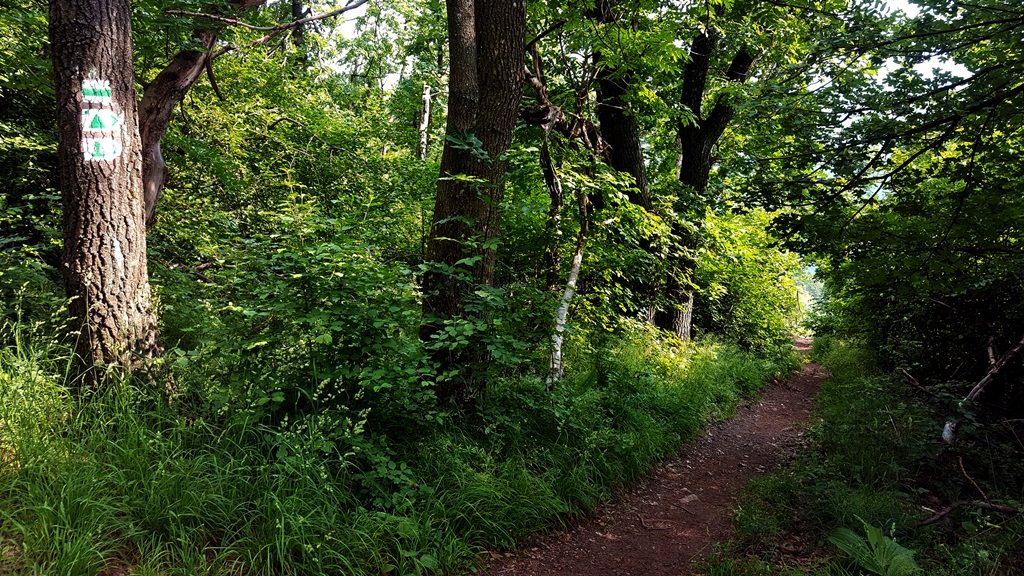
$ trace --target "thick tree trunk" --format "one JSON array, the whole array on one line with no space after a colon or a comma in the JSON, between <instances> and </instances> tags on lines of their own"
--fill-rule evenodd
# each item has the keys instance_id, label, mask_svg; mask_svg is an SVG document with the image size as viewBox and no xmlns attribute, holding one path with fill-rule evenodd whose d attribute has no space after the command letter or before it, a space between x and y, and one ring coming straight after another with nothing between
<instances>
[{"instance_id":1,"label":"thick tree trunk","mask_svg":"<svg viewBox=\"0 0 1024 576\"><path fill-rule=\"evenodd\" d=\"M734 108L727 100L720 98L705 117L702 109L706 91L711 58L717 46L717 39L713 33L705 33L696 37L691 44L690 60L684 68L680 104L694 114L695 122L690 124L681 123L677 129L679 149L679 181L701 197L706 195L711 170L714 164L713 149L724 133L735 112ZM696 261L687 252L696 248L698 239L677 223L673 225L673 233L681 247L678 253L671 255L666 290L667 308L655 314L655 324L659 327L674 332L683 342L691 339L694 292L685 285L695 272ZM754 55L744 48L737 52L724 76L728 81L741 83L746 80L754 61Z\"/></svg>"},{"instance_id":2,"label":"thick tree trunk","mask_svg":"<svg viewBox=\"0 0 1024 576\"><path fill-rule=\"evenodd\" d=\"M593 58L596 69L596 112L603 140L610 147L608 160L611 167L619 171L630 174L634 179L636 188L627 194L631 202L646 209L652 208L645 163L636 120L629 108L626 98L630 85L630 75L626 71L604 64L601 53L596 51ZM612 24L618 21L620 17L610 0L597 0L591 15L596 22L603 25Z\"/></svg>"},{"instance_id":3,"label":"thick tree trunk","mask_svg":"<svg viewBox=\"0 0 1024 576\"><path fill-rule=\"evenodd\" d=\"M304 64L307 59L305 52L305 25L299 24L292 31L292 37L296 47L303 52L301 60ZM302 0L291 0L291 10L292 20L298 22L307 16Z\"/></svg>"},{"instance_id":4,"label":"thick tree trunk","mask_svg":"<svg viewBox=\"0 0 1024 576\"><path fill-rule=\"evenodd\" d=\"M635 186L625 191L630 202L646 210L651 210L652 204L648 183L646 166L641 143L638 124L627 102L632 77L627 69L622 69L606 64L601 51L595 51L593 59L596 70L596 114L603 140L608 146L608 163L614 170L631 175ZM633 286L634 292L639 295L639 301L632 303L638 311L647 310L647 321L651 321L658 288L649 281L642 281ZM615 10L615 2L611 0L596 0L594 7L590 12L590 17L598 24L604 26L616 24L622 16ZM651 238L641 238L639 248L647 252L651 251Z\"/></svg>"},{"instance_id":5,"label":"thick tree trunk","mask_svg":"<svg viewBox=\"0 0 1024 576\"><path fill-rule=\"evenodd\" d=\"M657 312L654 316L654 324L658 327L673 333L681 340L685 342L691 340L693 307L694 301L694 293L692 289L683 288L681 282L675 278L670 278L666 290L667 300L674 305L667 310Z\"/></svg>"},{"instance_id":6,"label":"thick tree trunk","mask_svg":"<svg viewBox=\"0 0 1024 576\"><path fill-rule=\"evenodd\" d=\"M447 321L466 317L465 301L474 286L492 284L495 258L494 242L497 238L506 164L501 156L511 143L524 76L525 3L502 0L448 0L447 7L450 52L449 111L431 232L425 256L434 266L423 278L423 321L420 338L429 342ZM437 355L436 359L445 368L467 363L475 359L477 352L464 350ZM465 380L447 382L437 390L441 398L463 398L471 391Z\"/></svg>"},{"instance_id":7,"label":"thick tree trunk","mask_svg":"<svg viewBox=\"0 0 1024 576\"><path fill-rule=\"evenodd\" d=\"M129 0L52 0L50 6L50 32L58 110L59 138L58 151L60 180L64 210L64 236L63 271L68 296L73 298L70 311L75 326L82 330L76 350L82 367L91 377L97 374L91 369L110 364L133 368L159 352L148 277L143 199L143 166L134 83Z\"/></svg>"},{"instance_id":8,"label":"thick tree trunk","mask_svg":"<svg viewBox=\"0 0 1024 576\"><path fill-rule=\"evenodd\" d=\"M595 54L595 61L598 67L596 83L596 110L602 138L609 147L609 162L613 169L632 175L636 187L626 192L632 203L649 210L651 205L645 162L640 141L638 125L634 116L629 112L625 97L628 92L628 76L614 68L603 66L600 61L600 54Z\"/></svg>"},{"instance_id":9,"label":"thick tree trunk","mask_svg":"<svg viewBox=\"0 0 1024 576\"><path fill-rule=\"evenodd\" d=\"M155 79L145 87L139 110L139 129L142 140L144 183L144 197L147 228L153 225L156 219L156 205L167 179L167 168L161 152L160 142L166 133L174 109L210 63L210 50L216 37L212 32L200 32L195 36L203 46L204 50L183 50L174 57L169 65L160 72Z\"/></svg>"}]
</instances>

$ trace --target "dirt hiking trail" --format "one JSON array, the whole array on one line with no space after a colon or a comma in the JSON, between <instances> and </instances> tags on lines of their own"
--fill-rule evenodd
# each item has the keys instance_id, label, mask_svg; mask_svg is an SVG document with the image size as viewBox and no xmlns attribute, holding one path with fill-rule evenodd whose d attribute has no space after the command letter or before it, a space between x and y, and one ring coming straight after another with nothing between
<instances>
[{"instance_id":1,"label":"dirt hiking trail","mask_svg":"<svg viewBox=\"0 0 1024 576\"><path fill-rule=\"evenodd\" d=\"M492 553L481 573L489 576L698 576L696 562L704 558L717 543L723 543L733 535L731 519L738 493L755 475L777 468L791 458L803 440L803 426L809 418L812 402L826 373L818 364L807 364L787 382L765 387L758 398L738 408L734 419L709 425L706 434L657 466L649 477L596 510L594 516L569 530L538 537L516 553ZM810 339L796 339L796 350L805 356L809 351Z\"/></svg>"}]
</instances>

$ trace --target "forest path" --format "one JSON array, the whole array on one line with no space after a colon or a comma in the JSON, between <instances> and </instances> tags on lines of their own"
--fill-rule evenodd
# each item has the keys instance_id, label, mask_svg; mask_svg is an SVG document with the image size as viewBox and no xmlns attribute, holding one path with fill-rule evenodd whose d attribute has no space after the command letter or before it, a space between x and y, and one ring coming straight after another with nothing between
<instances>
[{"instance_id":1,"label":"forest path","mask_svg":"<svg viewBox=\"0 0 1024 576\"><path fill-rule=\"evenodd\" d=\"M805 364L789 381L766 386L757 399L739 407L734 418L712 424L701 437L658 465L648 478L595 511L593 516L570 530L541 536L516 553L492 553L482 573L488 576L694 576L701 574L692 564L704 558L716 543L725 542L733 533L731 518L738 493L755 475L778 468L792 457L803 438L802 428L810 416L811 404L827 372L815 363ZM798 338L794 344L801 355L809 354L810 339Z\"/></svg>"}]
</instances>

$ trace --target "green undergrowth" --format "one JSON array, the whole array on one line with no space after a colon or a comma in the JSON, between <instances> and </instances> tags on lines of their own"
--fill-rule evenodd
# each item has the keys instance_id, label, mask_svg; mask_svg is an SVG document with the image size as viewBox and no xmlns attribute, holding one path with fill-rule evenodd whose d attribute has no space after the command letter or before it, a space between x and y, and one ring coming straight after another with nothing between
<instances>
[{"instance_id":1,"label":"green undergrowth","mask_svg":"<svg viewBox=\"0 0 1024 576\"><path fill-rule=\"evenodd\" d=\"M66 350L8 325L0 357L0 574L94 575L99 573L147 575L246 574L431 574L470 571L482 550L512 547L530 534L556 527L587 512L621 486L635 480L712 418L728 414L742 397L791 368L783 354L772 360L761 359L730 345L707 341L683 347L641 326L610 337L591 349L575 345L569 378L549 392L539 377L497 377L472 409L427 417L415 428L383 435L325 412L319 426L248 421L244 413L214 417L181 400L168 402L159 393L115 377L99 390L82 396L68 392ZM328 437L318 431L336 421L346 433Z\"/></svg>"},{"instance_id":2,"label":"green undergrowth","mask_svg":"<svg viewBox=\"0 0 1024 576\"><path fill-rule=\"evenodd\" d=\"M1019 507L1024 472L1012 446L982 445L980 429L962 429L955 447L943 444L939 438L945 416L937 407L913 400L904 381L877 371L872 355L856 343L821 337L816 340L813 357L831 372L817 399L808 442L790 467L754 479L745 490L735 514L736 538L718 551L704 568L709 576L819 575L823 576L898 575L973 576L1019 574L1022 568L1023 519L964 505L936 523L920 524L952 501L979 499L979 489L992 501Z\"/></svg>"}]
</instances>

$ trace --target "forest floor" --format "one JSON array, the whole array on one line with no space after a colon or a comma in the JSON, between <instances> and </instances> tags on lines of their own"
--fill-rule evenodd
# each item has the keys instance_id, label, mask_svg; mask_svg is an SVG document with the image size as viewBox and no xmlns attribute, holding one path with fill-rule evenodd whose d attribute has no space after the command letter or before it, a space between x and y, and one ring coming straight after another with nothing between
<instances>
[{"instance_id":1,"label":"forest floor","mask_svg":"<svg viewBox=\"0 0 1024 576\"><path fill-rule=\"evenodd\" d=\"M704 436L681 449L677 454L660 463L646 480L615 497L612 501L596 510L593 516L569 530L540 536L515 553L491 553L481 573L488 576L700 576L700 563L719 543L725 543L733 535L732 516L739 491L756 475L776 469L791 459L804 441L803 428L809 418L814 397L827 374L822 367L810 362L786 382L775 383L763 389L759 397L739 407L734 418L710 425ZM810 339L796 339L796 349L802 356L809 353Z\"/></svg>"}]
</instances>

